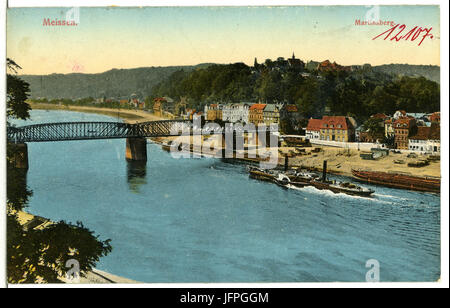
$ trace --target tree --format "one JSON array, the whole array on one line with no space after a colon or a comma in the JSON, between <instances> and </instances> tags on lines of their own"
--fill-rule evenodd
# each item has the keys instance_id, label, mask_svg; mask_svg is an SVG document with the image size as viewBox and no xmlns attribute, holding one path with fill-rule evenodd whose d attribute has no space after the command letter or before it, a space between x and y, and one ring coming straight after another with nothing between
<instances>
[{"instance_id":1,"label":"tree","mask_svg":"<svg viewBox=\"0 0 450 308\"><path fill-rule=\"evenodd\" d=\"M376 118L372 117L365 122L364 122L363 126L364 130L368 132L372 139L383 139L384 133L384 120L380 118Z\"/></svg>"},{"instance_id":2,"label":"tree","mask_svg":"<svg viewBox=\"0 0 450 308\"><path fill-rule=\"evenodd\" d=\"M29 93L29 84L16 76L11 74L7 74L7 95L6 99L7 103L7 118L16 118L25 120L25 119L29 118L29 110L31 110L30 105L26 101L28 97ZM22 68L12 60L7 57L7 70L16 74L18 70Z\"/></svg>"},{"instance_id":3,"label":"tree","mask_svg":"<svg viewBox=\"0 0 450 308\"><path fill-rule=\"evenodd\" d=\"M16 155L17 147L8 142L7 147L7 265L8 283L60 282L57 278L67 274L66 261L73 259L78 262L81 276L93 268L100 257L105 256L112 250L109 240L101 241L93 232L86 228L79 222L75 225L61 221L53 224L41 230L28 229L18 221L18 213L26 207L32 192L26 185L26 171L16 168L12 158ZM26 103L30 86L15 75L7 74L7 113L8 119L20 118L25 120L29 118L30 106ZM20 66L10 59L6 59L9 71L16 73Z\"/></svg>"}]
</instances>

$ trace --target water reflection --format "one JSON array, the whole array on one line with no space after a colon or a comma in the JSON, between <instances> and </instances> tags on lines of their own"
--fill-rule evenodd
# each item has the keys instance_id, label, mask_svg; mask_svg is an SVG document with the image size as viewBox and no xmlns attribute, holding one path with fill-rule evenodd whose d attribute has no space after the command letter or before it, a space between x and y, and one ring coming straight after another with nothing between
<instances>
[{"instance_id":1,"label":"water reflection","mask_svg":"<svg viewBox=\"0 0 450 308\"><path fill-rule=\"evenodd\" d=\"M144 161L127 161L127 179L129 186L130 191L134 192L135 193L140 193L139 188L143 185L147 183L146 178L146 162Z\"/></svg>"}]
</instances>

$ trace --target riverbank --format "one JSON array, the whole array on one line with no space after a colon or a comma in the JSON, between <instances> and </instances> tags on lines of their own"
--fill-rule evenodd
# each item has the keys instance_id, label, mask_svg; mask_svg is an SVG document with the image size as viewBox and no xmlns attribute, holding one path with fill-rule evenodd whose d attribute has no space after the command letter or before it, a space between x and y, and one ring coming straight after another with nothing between
<instances>
[{"instance_id":1,"label":"riverbank","mask_svg":"<svg viewBox=\"0 0 450 308\"><path fill-rule=\"evenodd\" d=\"M322 171L323 161L327 159L327 171L332 174L341 175L352 177L352 169L361 170L384 172L407 174L420 177L436 177L440 178L441 173L440 168L440 161L435 161L426 166L418 168L408 167L408 163L415 162L421 159L426 159L426 155L420 155L416 158L408 158L406 153L398 154L391 153L387 156L374 160L366 160L360 157L361 151L321 146L299 148L291 147L282 147L278 148L278 166L283 168L285 156L289 156L288 162L289 168L299 168L308 169L314 171ZM160 144L168 143L178 138L179 141L189 143L189 137L165 137L163 138L152 138L153 142ZM234 158L243 162L259 163L260 159L242 158ZM258 150L262 153L277 150L275 149L266 148ZM196 138L194 138L194 145L201 146ZM400 165L398 161L404 161Z\"/></svg>"},{"instance_id":2,"label":"riverbank","mask_svg":"<svg viewBox=\"0 0 450 308\"><path fill-rule=\"evenodd\" d=\"M85 277L81 277L77 284L97 284L120 283L139 283L139 282L129 279L111 274L97 269L94 269L86 274ZM19 211L17 215L19 223L23 225L26 228L32 228L36 230L41 230L54 223L47 219L33 215L24 211ZM72 283L64 277L61 277L58 279L65 283Z\"/></svg>"},{"instance_id":3,"label":"riverbank","mask_svg":"<svg viewBox=\"0 0 450 308\"><path fill-rule=\"evenodd\" d=\"M31 102L30 105L32 109L47 110L58 110L80 112L93 113L106 115L120 118L129 123L143 122L150 121L165 120L165 118L156 116L148 112L141 110L124 109L104 108L87 106L55 105L56 104L37 103Z\"/></svg>"},{"instance_id":4,"label":"riverbank","mask_svg":"<svg viewBox=\"0 0 450 308\"><path fill-rule=\"evenodd\" d=\"M320 171L322 168L323 160L327 160L328 164L328 172L339 175L352 176L351 169L357 169L371 171L398 173L402 173L422 177L441 177L440 162L432 162L427 166L418 168L408 167L408 163L415 162L421 159L426 159L427 155L419 155L418 158L408 158L406 154L394 154L375 160L365 160L360 157L361 151L350 149L350 150L339 148L323 146L314 146L316 147L306 148L304 153L298 153L289 159L289 166L294 167ZM79 106L71 106L37 103L29 103L33 109L54 110L61 110L94 113L120 117L126 122L131 123L161 120L166 119L141 110L134 110ZM284 156L296 153L296 148L292 147L279 147L279 164L284 165ZM160 144L174 140L174 136L164 138L153 138L152 140ZM260 162L256 159L243 159L235 158L244 162ZM315 148L321 151L316 153L311 152ZM404 161L400 165L398 161ZM264 152L270 149L263 149Z\"/></svg>"}]
</instances>

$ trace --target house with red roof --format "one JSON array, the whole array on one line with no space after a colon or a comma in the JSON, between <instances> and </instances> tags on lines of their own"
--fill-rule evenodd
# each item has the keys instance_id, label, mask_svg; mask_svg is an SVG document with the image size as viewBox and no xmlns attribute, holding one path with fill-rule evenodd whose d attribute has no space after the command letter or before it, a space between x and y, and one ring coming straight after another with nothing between
<instances>
[{"instance_id":1,"label":"house with red roof","mask_svg":"<svg viewBox=\"0 0 450 308\"><path fill-rule=\"evenodd\" d=\"M321 123L320 130L320 136L321 140L333 141L346 142L355 142L355 122L352 118L343 116L323 116Z\"/></svg>"},{"instance_id":2,"label":"house with red roof","mask_svg":"<svg viewBox=\"0 0 450 308\"><path fill-rule=\"evenodd\" d=\"M317 67L317 70L320 71L350 71L353 69L349 66L342 66L338 64L335 62L331 63L329 60L325 60L325 61L319 63Z\"/></svg>"},{"instance_id":3,"label":"house with red roof","mask_svg":"<svg viewBox=\"0 0 450 308\"><path fill-rule=\"evenodd\" d=\"M396 120L395 120L393 124L394 130L394 144L397 149L408 149L409 144L409 137L411 132L417 127L416 125L416 121L414 118L410 117L401 117Z\"/></svg>"},{"instance_id":4,"label":"house with red roof","mask_svg":"<svg viewBox=\"0 0 450 308\"><path fill-rule=\"evenodd\" d=\"M264 110L267 104L257 103L250 106L249 111L249 122L254 124L256 126L264 122L263 115Z\"/></svg>"},{"instance_id":5,"label":"house with red roof","mask_svg":"<svg viewBox=\"0 0 450 308\"><path fill-rule=\"evenodd\" d=\"M432 123L431 127L425 126L418 126L415 134L409 137L408 148L409 150L424 153L436 154L440 154L440 125L437 123Z\"/></svg>"},{"instance_id":6,"label":"house with red roof","mask_svg":"<svg viewBox=\"0 0 450 308\"><path fill-rule=\"evenodd\" d=\"M440 112L435 112L429 116L430 121L432 122L436 122L440 123Z\"/></svg>"},{"instance_id":7,"label":"house with red roof","mask_svg":"<svg viewBox=\"0 0 450 308\"><path fill-rule=\"evenodd\" d=\"M311 118L310 120L309 118L308 124L306 130L306 138L310 140L320 140L320 131L322 123L322 120L320 119L315 119Z\"/></svg>"}]
</instances>

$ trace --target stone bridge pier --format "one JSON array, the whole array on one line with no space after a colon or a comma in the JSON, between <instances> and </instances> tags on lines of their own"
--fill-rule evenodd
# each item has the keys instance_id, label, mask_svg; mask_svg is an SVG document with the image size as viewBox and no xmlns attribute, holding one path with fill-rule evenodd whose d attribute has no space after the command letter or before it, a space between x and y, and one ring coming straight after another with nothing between
<instances>
[{"instance_id":1,"label":"stone bridge pier","mask_svg":"<svg viewBox=\"0 0 450 308\"><path fill-rule=\"evenodd\" d=\"M143 137L138 137L136 138L127 138L126 141L126 154L125 156L127 161L147 161L147 139Z\"/></svg>"}]
</instances>

